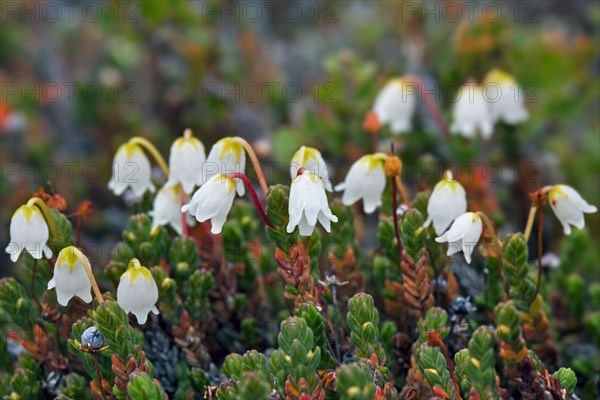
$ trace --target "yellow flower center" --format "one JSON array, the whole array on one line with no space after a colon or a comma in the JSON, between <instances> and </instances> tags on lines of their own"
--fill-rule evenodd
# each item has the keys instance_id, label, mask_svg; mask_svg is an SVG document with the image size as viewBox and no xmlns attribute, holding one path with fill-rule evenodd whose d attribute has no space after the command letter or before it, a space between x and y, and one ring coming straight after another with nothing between
<instances>
[{"instance_id":1,"label":"yellow flower center","mask_svg":"<svg viewBox=\"0 0 600 400\"><path fill-rule=\"evenodd\" d=\"M229 153L233 154L235 158L236 162L239 162L241 158L241 154L243 150L243 148L241 144L233 138L229 137L220 140L217 144L222 146L219 154L219 158L222 159Z\"/></svg>"},{"instance_id":2,"label":"yellow flower center","mask_svg":"<svg viewBox=\"0 0 600 400\"><path fill-rule=\"evenodd\" d=\"M461 185L455 180L454 181L452 173L449 169L445 173L444 178L441 180L436 188L436 192L445 188L449 188L452 193L455 194L458 189Z\"/></svg>"},{"instance_id":3,"label":"yellow flower center","mask_svg":"<svg viewBox=\"0 0 600 400\"><path fill-rule=\"evenodd\" d=\"M43 217L40 211L36 206L32 205L33 206L27 206L29 205L25 204L20 207L19 208L16 213L17 213L21 212L25 221L29 223L30 220L33 215L37 215L41 218L44 218Z\"/></svg>"},{"instance_id":4,"label":"yellow flower center","mask_svg":"<svg viewBox=\"0 0 600 400\"><path fill-rule=\"evenodd\" d=\"M512 85L516 82L513 76L499 69L492 69L486 76L484 80L486 84L492 83L503 84L508 84Z\"/></svg>"},{"instance_id":5,"label":"yellow flower center","mask_svg":"<svg viewBox=\"0 0 600 400\"><path fill-rule=\"evenodd\" d=\"M143 155L143 151L137 143L133 143L127 142L123 144L118 148L117 153L125 152L127 160L131 160L134 154L138 153L142 153Z\"/></svg>"},{"instance_id":6,"label":"yellow flower center","mask_svg":"<svg viewBox=\"0 0 600 400\"><path fill-rule=\"evenodd\" d=\"M362 164L367 164L367 173L371 173L375 168L383 168L386 158L387 160L387 155L380 153L374 153L376 154L362 156L358 163Z\"/></svg>"},{"instance_id":7,"label":"yellow flower center","mask_svg":"<svg viewBox=\"0 0 600 400\"><path fill-rule=\"evenodd\" d=\"M181 151L186 145L190 147L194 150L197 150L199 146L200 142L198 139L192 136L187 137L183 136L184 137L180 137L175 140L174 145L177 151Z\"/></svg>"},{"instance_id":8,"label":"yellow flower center","mask_svg":"<svg viewBox=\"0 0 600 400\"><path fill-rule=\"evenodd\" d=\"M73 273L75 266L78 261L83 264L84 261L81 252L77 248L73 246L69 246L62 250L56 262L56 268L60 268L65 265L68 266L69 272Z\"/></svg>"},{"instance_id":9,"label":"yellow flower center","mask_svg":"<svg viewBox=\"0 0 600 400\"><path fill-rule=\"evenodd\" d=\"M141 277L149 282L154 282L153 278L149 269L141 265L138 259L134 258L130 260L126 273L128 271L130 275L129 277L130 279L129 284L131 285Z\"/></svg>"},{"instance_id":10,"label":"yellow flower center","mask_svg":"<svg viewBox=\"0 0 600 400\"><path fill-rule=\"evenodd\" d=\"M555 206L556 206L557 197L563 196L564 197L568 197L568 196L562 185L555 185L549 190L548 194L550 202Z\"/></svg>"}]
</instances>

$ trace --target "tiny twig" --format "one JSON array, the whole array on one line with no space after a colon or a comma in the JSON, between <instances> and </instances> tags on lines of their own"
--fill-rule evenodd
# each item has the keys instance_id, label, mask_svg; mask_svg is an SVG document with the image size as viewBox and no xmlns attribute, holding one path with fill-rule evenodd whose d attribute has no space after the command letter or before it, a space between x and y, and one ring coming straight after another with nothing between
<instances>
[{"instance_id":1,"label":"tiny twig","mask_svg":"<svg viewBox=\"0 0 600 400\"><path fill-rule=\"evenodd\" d=\"M31 294L34 301L39 307L40 309L44 309L43 308L41 304L36 295L35 288L35 280L37 265L37 259L33 259L31 279Z\"/></svg>"},{"instance_id":2,"label":"tiny twig","mask_svg":"<svg viewBox=\"0 0 600 400\"><path fill-rule=\"evenodd\" d=\"M103 388L99 365L96 352L91 353L96 373L96 378L98 382L99 388L103 399L106 400L107 398Z\"/></svg>"},{"instance_id":3,"label":"tiny twig","mask_svg":"<svg viewBox=\"0 0 600 400\"><path fill-rule=\"evenodd\" d=\"M526 227L524 233L525 238L526 242L528 242L532 229L537 209L536 205L532 205L530 209Z\"/></svg>"},{"instance_id":4,"label":"tiny twig","mask_svg":"<svg viewBox=\"0 0 600 400\"><path fill-rule=\"evenodd\" d=\"M532 303L536 299L538 294L540 293L542 276L542 241L543 219L543 211L541 207L538 210L538 235L537 239L538 243L537 242L538 254L538 272L537 277L536 290L535 294L532 299Z\"/></svg>"},{"instance_id":5,"label":"tiny twig","mask_svg":"<svg viewBox=\"0 0 600 400\"><path fill-rule=\"evenodd\" d=\"M461 400L460 390L458 385L453 362L449 355L447 348L440 336L436 330L429 332L426 335L429 346L435 346L439 347L443 355L446 360L447 368L448 368L453 385L456 397L456 399Z\"/></svg>"}]
</instances>

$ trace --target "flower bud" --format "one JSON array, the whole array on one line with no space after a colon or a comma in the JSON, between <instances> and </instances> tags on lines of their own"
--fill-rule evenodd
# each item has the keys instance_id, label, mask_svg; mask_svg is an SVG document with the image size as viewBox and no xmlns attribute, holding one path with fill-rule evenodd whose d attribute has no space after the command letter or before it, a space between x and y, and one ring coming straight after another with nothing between
<instances>
[{"instance_id":1,"label":"flower bud","mask_svg":"<svg viewBox=\"0 0 600 400\"><path fill-rule=\"evenodd\" d=\"M397 156L391 155L386 160L384 166L384 170L385 172L388 177L394 177L400 175L402 171L402 164L401 160Z\"/></svg>"}]
</instances>

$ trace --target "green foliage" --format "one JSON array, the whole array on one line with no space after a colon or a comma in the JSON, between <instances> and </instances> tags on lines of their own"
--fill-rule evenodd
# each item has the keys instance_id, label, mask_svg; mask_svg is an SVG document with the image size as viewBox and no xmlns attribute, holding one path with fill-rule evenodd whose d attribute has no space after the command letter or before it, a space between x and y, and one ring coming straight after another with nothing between
<instances>
[{"instance_id":1,"label":"green foliage","mask_svg":"<svg viewBox=\"0 0 600 400\"><path fill-rule=\"evenodd\" d=\"M496 382L495 363L494 340L492 331L487 326L480 326L474 333L469 343L468 348L461 350L461 355L455 356L458 372L460 363L461 375L463 379L460 385L464 395L468 397L468 391L464 390L466 381L474 388L481 399L490 399L492 400L496 398Z\"/></svg>"},{"instance_id":2,"label":"green foliage","mask_svg":"<svg viewBox=\"0 0 600 400\"><path fill-rule=\"evenodd\" d=\"M377 386L373 383L371 374L367 366L363 364L349 364L339 367L336 371L336 390L340 395L341 399L348 400L371 400L374 398L377 388Z\"/></svg>"},{"instance_id":3,"label":"green foliage","mask_svg":"<svg viewBox=\"0 0 600 400\"><path fill-rule=\"evenodd\" d=\"M134 372L130 377L129 383L127 385L127 390L129 398L136 399L145 399L160 400L167 399L167 397L160 385L147 374L143 372L138 373Z\"/></svg>"},{"instance_id":4,"label":"green foliage","mask_svg":"<svg viewBox=\"0 0 600 400\"><path fill-rule=\"evenodd\" d=\"M384 359L385 353L379 341L379 314L377 310L374 306L373 298L369 295L365 293L358 293L350 299L348 305L347 322L351 332L351 340L356 347L355 358L369 358L374 353L380 362Z\"/></svg>"},{"instance_id":5,"label":"green foliage","mask_svg":"<svg viewBox=\"0 0 600 400\"><path fill-rule=\"evenodd\" d=\"M263 375L253 372L245 372L239 386L239 400L256 400L267 399L271 391L271 386L265 379Z\"/></svg>"},{"instance_id":6,"label":"green foliage","mask_svg":"<svg viewBox=\"0 0 600 400\"><path fill-rule=\"evenodd\" d=\"M421 344L418 348L415 354L421 371L429 383L432 387L436 386L440 389L445 392L448 397L453 393L453 388L449 371L448 370L446 361L441 351L438 347L431 347L426 344Z\"/></svg>"},{"instance_id":7,"label":"green foliage","mask_svg":"<svg viewBox=\"0 0 600 400\"><path fill-rule=\"evenodd\" d=\"M297 242L297 237L295 233L291 234L286 234L286 227L288 223L288 210L289 186L279 185L270 186L267 196L266 203L266 212L269 219L277 229L266 227L267 238L274 243L277 248L287 251L291 246Z\"/></svg>"},{"instance_id":8,"label":"green foliage","mask_svg":"<svg viewBox=\"0 0 600 400\"><path fill-rule=\"evenodd\" d=\"M7 392L18 394L18 399L27 400L37 400L43 397L42 396L41 377L37 375L38 368L34 359L27 355L22 355L20 361L20 367L16 369L10 380L9 384L10 388ZM10 398L15 398L11 396Z\"/></svg>"},{"instance_id":9,"label":"green foliage","mask_svg":"<svg viewBox=\"0 0 600 400\"><path fill-rule=\"evenodd\" d=\"M505 276L509 286L509 296L514 302L516 307L521 311L528 311L530 305L534 299L536 283L529 277L528 252L526 240L522 234L515 234L507 237L503 247L503 265Z\"/></svg>"},{"instance_id":10,"label":"green foliage","mask_svg":"<svg viewBox=\"0 0 600 400\"><path fill-rule=\"evenodd\" d=\"M230 261L234 263L240 263L250 264L250 256L247 241L257 236L259 224L257 219L253 217L254 206L244 201L240 201L235 203L223 228L223 241L225 254Z\"/></svg>"},{"instance_id":11,"label":"green foliage","mask_svg":"<svg viewBox=\"0 0 600 400\"><path fill-rule=\"evenodd\" d=\"M496 337L507 346L506 351L500 353L501 357L510 363L519 362L527 355L527 351L524 340L522 336L521 324L521 320L513 302L511 301L504 303L499 303L494 310L494 314L496 322Z\"/></svg>"},{"instance_id":12,"label":"green foliage","mask_svg":"<svg viewBox=\"0 0 600 400\"><path fill-rule=\"evenodd\" d=\"M213 280L212 275L208 272L196 270L189 279L189 285L187 285L185 292L185 306L192 316L194 318L198 320L203 320L206 313L209 307L208 298L208 293L213 284Z\"/></svg>"},{"instance_id":13,"label":"green foliage","mask_svg":"<svg viewBox=\"0 0 600 400\"><path fill-rule=\"evenodd\" d=\"M64 248L74 244L72 232L72 227L71 223L65 215L54 209L50 209L54 223L56 227L57 237L51 237L48 243L49 248L50 247L54 254L57 254Z\"/></svg>"},{"instance_id":14,"label":"green foliage","mask_svg":"<svg viewBox=\"0 0 600 400\"><path fill-rule=\"evenodd\" d=\"M336 362L332 354L329 349L328 340L326 334L325 320L314 304L304 303L297 310L295 314L305 320L308 326L313 333L316 346L320 347L321 355L321 360L319 364L319 369L334 368Z\"/></svg>"},{"instance_id":15,"label":"green foliage","mask_svg":"<svg viewBox=\"0 0 600 400\"><path fill-rule=\"evenodd\" d=\"M12 326L24 332L27 338L32 338L33 329L36 319L36 313L33 303L26 294L25 290L22 285L18 283L13 277L0 280L0 324L7 327Z\"/></svg>"},{"instance_id":16,"label":"green foliage","mask_svg":"<svg viewBox=\"0 0 600 400\"><path fill-rule=\"evenodd\" d=\"M423 226L424 220L423 216L417 209L411 209L405 212L399 225L400 235L405 251L415 260L419 259L425 250L424 248L427 232Z\"/></svg>"},{"instance_id":17,"label":"green foliage","mask_svg":"<svg viewBox=\"0 0 600 400\"><path fill-rule=\"evenodd\" d=\"M170 240L165 228L159 227L152 229L152 222L150 217L146 214L139 214L131 216L127 227L123 232L123 238L126 244L133 250L135 257L139 259L142 265L152 266L158 264L159 260L162 255L168 254Z\"/></svg>"},{"instance_id":18,"label":"green foliage","mask_svg":"<svg viewBox=\"0 0 600 400\"><path fill-rule=\"evenodd\" d=\"M566 389L569 397L573 395L574 390L577 383L577 379L574 372L569 368L565 368L561 368L552 375L560 381L561 388Z\"/></svg>"},{"instance_id":19,"label":"green foliage","mask_svg":"<svg viewBox=\"0 0 600 400\"><path fill-rule=\"evenodd\" d=\"M432 307L427 311L424 319L420 319L418 323L419 331L419 342L424 343L427 341L426 336L427 333L433 331L437 331L442 339L446 338L450 331L448 325L447 327L448 316L447 312L443 309L438 307Z\"/></svg>"},{"instance_id":20,"label":"green foliage","mask_svg":"<svg viewBox=\"0 0 600 400\"><path fill-rule=\"evenodd\" d=\"M87 389L89 384L87 380L81 375L74 372L68 374L64 379L62 392L64 396L68 399L77 400L86 400L91 399L91 393Z\"/></svg>"},{"instance_id":21,"label":"green foliage","mask_svg":"<svg viewBox=\"0 0 600 400\"><path fill-rule=\"evenodd\" d=\"M336 199L331 202L331 209L333 214L337 216L338 220L335 224L335 228L327 237L330 247L331 245L330 251L339 259L343 258L348 248L353 248L355 251L355 244L356 230L354 224L354 213L352 208L343 205L339 199Z\"/></svg>"},{"instance_id":22,"label":"green foliage","mask_svg":"<svg viewBox=\"0 0 600 400\"><path fill-rule=\"evenodd\" d=\"M394 265L399 265L399 261L398 246L395 234L393 222L393 218L390 217L382 219L379 223L377 234L377 241L381 244L383 252L386 257L391 260Z\"/></svg>"}]
</instances>

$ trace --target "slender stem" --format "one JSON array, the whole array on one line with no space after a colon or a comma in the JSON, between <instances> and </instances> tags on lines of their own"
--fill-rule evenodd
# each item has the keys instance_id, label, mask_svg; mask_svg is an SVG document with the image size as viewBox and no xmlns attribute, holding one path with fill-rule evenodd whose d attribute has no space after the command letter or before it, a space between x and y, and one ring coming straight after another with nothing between
<instances>
[{"instance_id":1,"label":"slender stem","mask_svg":"<svg viewBox=\"0 0 600 400\"><path fill-rule=\"evenodd\" d=\"M31 294L34 301L40 308L41 309L43 308L41 304L36 295L35 286L35 280L37 265L37 259L33 259L32 267L31 282Z\"/></svg>"},{"instance_id":2,"label":"slender stem","mask_svg":"<svg viewBox=\"0 0 600 400\"><path fill-rule=\"evenodd\" d=\"M47 223L50 235L51 238L56 239L58 236L57 229L55 224L54 219L50 210L46 204L43 200L37 197L32 197L26 204L30 207L34 205L38 207L42 213L43 216Z\"/></svg>"},{"instance_id":3,"label":"slender stem","mask_svg":"<svg viewBox=\"0 0 600 400\"><path fill-rule=\"evenodd\" d=\"M405 187L399 174L394 179L399 192L401 194L403 202L410 208L412 208L412 204Z\"/></svg>"},{"instance_id":4,"label":"slender stem","mask_svg":"<svg viewBox=\"0 0 600 400\"><path fill-rule=\"evenodd\" d=\"M99 364L97 358L97 354L94 352L92 352L92 357L95 369L96 374L96 378L98 382L99 388L103 399L106 400L106 395L103 388Z\"/></svg>"},{"instance_id":5,"label":"slender stem","mask_svg":"<svg viewBox=\"0 0 600 400\"><path fill-rule=\"evenodd\" d=\"M392 207L394 230L398 248L400 260L402 260L402 244L400 238L398 224L397 208L398 206L397 195L396 180L392 178Z\"/></svg>"},{"instance_id":6,"label":"slender stem","mask_svg":"<svg viewBox=\"0 0 600 400\"><path fill-rule=\"evenodd\" d=\"M81 216L78 212L77 218L76 229L76 246L80 247L80 240L81 222Z\"/></svg>"},{"instance_id":7,"label":"slender stem","mask_svg":"<svg viewBox=\"0 0 600 400\"><path fill-rule=\"evenodd\" d=\"M338 333L336 325L337 315L337 285L331 285L330 288L332 293L333 309L333 315L332 317L333 321L334 333L333 337L334 341L334 346L336 359L339 363L341 357L340 356L339 342Z\"/></svg>"},{"instance_id":8,"label":"slender stem","mask_svg":"<svg viewBox=\"0 0 600 400\"><path fill-rule=\"evenodd\" d=\"M407 75L402 79L408 82L415 84L421 95L427 108L428 108L431 113L434 120L440 131L447 139L450 135L437 103L435 102L422 79L414 75Z\"/></svg>"},{"instance_id":9,"label":"slender stem","mask_svg":"<svg viewBox=\"0 0 600 400\"><path fill-rule=\"evenodd\" d=\"M266 198L268 190L268 186L265 181L264 174L262 168L254 151L250 144L244 139L240 137L234 137L233 139L244 147L251 160L264 196Z\"/></svg>"},{"instance_id":10,"label":"slender stem","mask_svg":"<svg viewBox=\"0 0 600 400\"><path fill-rule=\"evenodd\" d=\"M273 229L277 229L269 219L261 203L260 202L252 184L249 179L245 174L238 172L234 172L226 175L233 179L239 179L242 181L249 192L257 210L259 214L267 226ZM265 194L266 197L266 191Z\"/></svg>"},{"instance_id":11,"label":"slender stem","mask_svg":"<svg viewBox=\"0 0 600 400\"><path fill-rule=\"evenodd\" d=\"M448 349L437 331L433 330L433 331L427 333L426 336L429 345L439 347L446 361L447 366L453 385L456 397L457 400L462 400L454 368L454 364L452 360L449 355Z\"/></svg>"},{"instance_id":12,"label":"slender stem","mask_svg":"<svg viewBox=\"0 0 600 400\"><path fill-rule=\"evenodd\" d=\"M502 244L495 232L495 228L491 220L485 213L481 212L477 212L477 215L480 216L486 227L491 237L492 242L494 242L497 246L498 254L497 252L498 264L498 268L499 278L504 288L505 282L505 278L503 273L502 254Z\"/></svg>"},{"instance_id":13,"label":"slender stem","mask_svg":"<svg viewBox=\"0 0 600 400\"><path fill-rule=\"evenodd\" d=\"M525 240L528 241L531 233L536 213L537 209L537 206L533 205L532 205L530 209L526 227L524 232Z\"/></svg>"},{"instance_id":14,"label":"slender stem","mask_svg":"<svg viewBox=\"0 0 600 400\"><path fill-rule=\"evenodd\" d=\"M537 239L538 257L538 271L535 296L534 295L532 299L532 303L536 299L538 294L540 293L542 276L542 240L543 218L543 210L540 206L538 209L538 235Z\"/></svg>"},{"instance_id":15,"label":"slender stem","mask_svg":"<svg viewBox=\"0 0 600 400\"><path fill-rule=\"evenodd\" d=\"M90 266L86 263L81 263L86 273L86 274L92 285L92 289L96 297L100 303L103 303L104 301L103 297L97 283Z\"/></svg>"},{"instance_id":16,"label":"slender stem","mask_svg":"<svg viewBox=\"0 0 600 400\"><path fill-rule=\"evenodd\" d=\"M189 227L187 223L187 213L181 213L182 235L183 238L187 238L189 235ZM186 197L183 188L182 184L180 182L179 186L180 194L180 204L182 208L185 204L186 202Z\"/></svg>"},{"instance_id":17,"label":"slender stem","mask_svg":"<svg viewBox=\"0 0 600 400\"><path fill-rule=\"evenodd\" d=\"M138 144L145 148L154 158L161 168L166 176L169 176L169 167L160 153L152 143L148 140L142 137L137 136L130 139L128 143Z\"/></svg>"}]
</instances>

